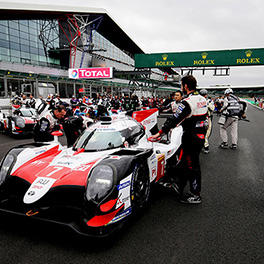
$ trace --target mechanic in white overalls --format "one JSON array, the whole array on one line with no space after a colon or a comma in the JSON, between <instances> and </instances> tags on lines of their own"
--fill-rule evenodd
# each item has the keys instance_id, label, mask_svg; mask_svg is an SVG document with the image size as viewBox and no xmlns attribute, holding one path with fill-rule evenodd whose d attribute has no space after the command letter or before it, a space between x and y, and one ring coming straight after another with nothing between
<instances>
[{"instance_id":1,"label":"mechanic in white overalls","mask_svg":"<svg viewBox=\"0 0 264 264\"><path fill-rule=\"evenodd\" d=\"M55 107L55 109L48 110L41 113L39 117L39 121L37 123L34 128L34 141L37 142L43 142L52 141L54 140L54 136L50 134L54 131L60 129L59 122L63 120L66 114L66 110L64 106L60 105Z\"/></svg>"}]
</instances>

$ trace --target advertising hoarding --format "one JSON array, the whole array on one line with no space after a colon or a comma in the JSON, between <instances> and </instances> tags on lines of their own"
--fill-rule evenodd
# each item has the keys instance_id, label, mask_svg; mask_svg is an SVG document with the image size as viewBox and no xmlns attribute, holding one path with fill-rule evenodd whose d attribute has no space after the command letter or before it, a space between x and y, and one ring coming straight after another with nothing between
<instances>
[{"instance_id":1,"label":"advertising hoarding","mask_svg":"<svg viewBox=\"0 0 264 264\"><path fill-rule=\"evenodd\" d=\"M98 68L77 68L75 69L71 68L68 70L69 78L74 79L104 79L113 78L113 68L111 67L100 68L102 67Z\"/></svg>"}]
</instances>

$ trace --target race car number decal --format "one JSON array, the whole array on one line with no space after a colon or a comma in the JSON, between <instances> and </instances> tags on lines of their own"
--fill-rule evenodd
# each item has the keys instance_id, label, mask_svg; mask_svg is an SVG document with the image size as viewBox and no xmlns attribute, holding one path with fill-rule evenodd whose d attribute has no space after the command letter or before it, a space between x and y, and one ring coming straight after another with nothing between
<instances>
[{"instance_id":1,"label":"race car number decal","mask_svg":"<svg viewBox=\"0 0 264 264\"><path fill-rule=\"evenodd\" d=\"M63 169L63 167L54 167L54 170L48 174L46 175L49 176L50 176L59 171Z\"/></svg>"},{"instance_id":2,"label":"race car number decal","mask_svg":"<svg viewBox=\"0 0 264 264\"><path fill-rule=\"evenodd\" d=\"M24 203L29 204L33 203L38 200L46 194L49 190L56 180L56 179L49 178L45 177L38 177L31 185L30 187L25 194L23 200Z\"/></svg>"}]
</instances>

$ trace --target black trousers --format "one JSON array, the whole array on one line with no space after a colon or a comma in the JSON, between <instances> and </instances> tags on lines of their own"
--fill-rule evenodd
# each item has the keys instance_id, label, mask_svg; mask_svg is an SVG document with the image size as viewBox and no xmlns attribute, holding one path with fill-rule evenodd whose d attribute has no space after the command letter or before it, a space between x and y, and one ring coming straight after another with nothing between
<instances>
[{"instance_id":1,"label":"black trousers","mask_svg":"<svg viewBox=\"0 0 264 264\"><path fill-rule=\"evenodd\" d=\"M196 135L194 135L187 137L183 135L183 145L182 143L183 150L183 154L180 166L180 172L178 175L178 181L179 187L181 192L183 192L185 187L187 184L187 182L189 182L191 194L192 193L196 195L200 195L201 189L201 173L199 156L204 144L204 136L200 135L200 138Z\"/></svg>"}]
</instances>

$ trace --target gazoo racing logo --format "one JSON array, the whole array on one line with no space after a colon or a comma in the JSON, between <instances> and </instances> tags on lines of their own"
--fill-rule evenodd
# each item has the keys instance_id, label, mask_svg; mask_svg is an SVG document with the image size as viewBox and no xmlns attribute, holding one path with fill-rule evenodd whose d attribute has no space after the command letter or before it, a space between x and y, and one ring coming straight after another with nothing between
<instances>
[{"instance_id":1,"label":"gazoo racing logo","mask_svg":"<svg viewBox=\"0 0 264 264\"><path fill-rule=\"evenodd\" d=\"M260 64L260 58L253 58L251 57L253 52L250 50L246 50L248 51L245 51L246 58L240 58L236 59L236 63L239 64Z\"/></svg>"}]
</instances>

